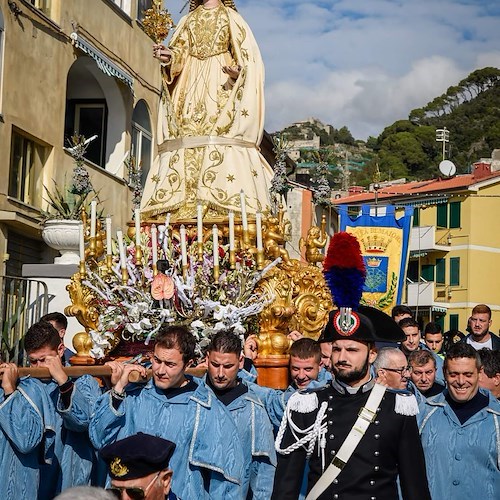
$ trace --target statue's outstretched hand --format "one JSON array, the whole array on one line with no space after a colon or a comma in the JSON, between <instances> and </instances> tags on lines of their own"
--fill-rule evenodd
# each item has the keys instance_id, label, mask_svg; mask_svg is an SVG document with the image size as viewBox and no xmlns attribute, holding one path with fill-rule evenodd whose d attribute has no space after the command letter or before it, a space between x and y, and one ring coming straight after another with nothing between
<instances>
[{"instance_id":1,"label":"statue's outstretched hand","mask_svg":"<svg viewBox=\"0 0 500 500\"><path fill-rule=\"evenodd\" d=\"M156 44L154 45L153 46L153 57L154 57L160 60L161 62L166 63L170 62L171 57L172 53L170 49L167 48L161 44Z\"/></svg>"}]
</instances>

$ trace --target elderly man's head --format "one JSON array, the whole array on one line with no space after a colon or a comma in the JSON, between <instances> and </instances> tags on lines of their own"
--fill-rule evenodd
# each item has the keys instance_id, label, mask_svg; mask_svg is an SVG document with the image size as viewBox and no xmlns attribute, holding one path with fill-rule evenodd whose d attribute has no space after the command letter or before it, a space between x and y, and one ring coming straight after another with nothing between
<instances>
[{"instance_id":1,"label":"elderly man's head","mask_svg":"<svg viewBox=\"0 0 500 500\"><path fill-rule=\"evenodd\" d=\"M377 382L390 388L397 389L406 389L410 373L405 355L399 349L390 347L385 347L380 349L373 364L377 379Z\"/></svg>"}]
</instances>

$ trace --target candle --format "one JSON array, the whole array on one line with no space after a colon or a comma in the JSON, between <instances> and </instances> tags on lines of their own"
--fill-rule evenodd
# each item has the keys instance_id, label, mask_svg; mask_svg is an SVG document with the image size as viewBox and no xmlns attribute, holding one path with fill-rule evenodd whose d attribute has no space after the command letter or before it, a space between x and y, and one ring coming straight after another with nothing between
<instances>
[{"instance_id":1,"label":"candle","mask_svg":"<svg viewBox=\"0 0 500 500\"><path fill-rule=\"evenodd\" d=\"M151 227L151 231L152 249L152 265L155 266L157 262L157 229L156 225L153 224Z\"/></svg>"},{"instance_id":2,"label":"candle","mask_svg":"<svg viewBox=\"0 0 500 500\"><path fill-rule=\"evenodd\" d=\"M219 255L218 234L218 230L217 225L213 224L213 253L214 267L218 267L219 265Z\"/></svg>"},{"instance_id":3,"label":"candle","mask_svg":"<svg viewBox=\"0 0 500 500\"><path fill-rule=\"evenodd\" d=\"M184 225L180 225L180 237L181 251L182 265L183 267L187 267L187 260L186 239L186 230Z\"/></svg>"},{"instance_id":4,"label":"candle","mask_svg":"<svg viewBox=\"0 0 500 500\"><path fill-rule=\"evenodd\" d=\"M92 200L94 201L91 201L91 220L90 233L90 237L94 238L96 235L96 218L97 220L96 214L96 210L97 204L96 200Z\"/></svg>"},{"instance_id":5,"label":"candle","mask_svg":"<svg viewBox=\"0 0 500 500\"><path fill-rule=\"evenodd\" d=\"M229 215L229 249L230 251L234 251L235 245L235 237L234 216L234 212L230 210Z\"/></svg>"},{"instance_id":6,"label":"candle","mask_svg":"<svg viewBox=\"0 0 500 500\"><path fill-rule=\"evenodd\" d=\"M168 230L168 226L169 228L171 214L167 212L165 222L166 230Z\"/></svg>"},{"instance_id":7,"label":"candle","mask_svg":"<svg viewBox=\"0 0 500 500\"><path fill-rule=\"evenodd\" d=\"M84 227L83 223L79 223L79 249L80 261L83 262L85 261L85 250L84 231Z\"/></svg>"},{"instance_id":8,"label":"candle","mask_svg":"<svg viewBox=\"0 0 500 500\"><path fill-rule=\"evenodd\" d=\"M106 254L108 255L112 255L112 224L111 217L109 216L107 217L106 218Z\"/></svg>"},{"instance_id":9,"label":"candle","mask_svg":"<svg viewBox=\"0 0 500 500\"><path fill-rule=\"evenodd\" d=\"M140 247L141 242L140 235L140 231L141 227L140 222L140 212L139 208L134 210L135 230L135 243L136 247Z\"/></svg>"},{"instance_id":10,"label":"candle","mask_svg":"<svg viewBox=\"0 0 500 500\"><path fill-rule=\"evenodd\" d=\"M241 190L240 193L241 216L242 220L242 226L244 231L248 231L248 225L246 207L245 195L243 190Z\"/></svg>"},{"instance_id":11,"label":"candle","mask_svg":"<svg viewBox=\"0 0 500 500\"><path fill-rule=\"evenodd\" d=\"M202 205L198 203L197 208L197 240L200 245L203 241L203 231L202 210Z\"/></svg>"},{"instance_id":12,"label":"candle","mask_svg":"<svg viewBox=\"0 0 500 500\"><path fill-rule=\"evenodd\" d=\"M119 249L120 261L120 265L121 269L126 269L126 256L124 243L123 238L123 234L121 230L117 230L117 237Z\"/></svg>"},{"instance_id":13,"label":"candle","mask_svg":"<svg viewBox=\"0 0 500 500\"><path fill-rule=\"evenodd\" d=\"M256 241L257 251L262 251L263 249L262 234L262 215L259 211L256 214Z\"/></svg>"}]
</instances>

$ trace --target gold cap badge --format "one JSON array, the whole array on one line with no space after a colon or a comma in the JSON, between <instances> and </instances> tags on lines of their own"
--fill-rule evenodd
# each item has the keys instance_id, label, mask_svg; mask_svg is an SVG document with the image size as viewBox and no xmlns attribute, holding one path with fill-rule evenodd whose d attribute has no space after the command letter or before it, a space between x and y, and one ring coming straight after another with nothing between
<instances>
[{"instance_id":1,"label":"gold cap badge","mask_svg":"<svg viewBox=\"0 0 500 500\"><path fill-rule=\"evenodd\" d=\"M125 465L121 463L121 459L119 457L115 457L110 464L110 470L113 475L117 477L121 477L125 475L129 472L129 470Z\"/></svg>"}]
</instances>

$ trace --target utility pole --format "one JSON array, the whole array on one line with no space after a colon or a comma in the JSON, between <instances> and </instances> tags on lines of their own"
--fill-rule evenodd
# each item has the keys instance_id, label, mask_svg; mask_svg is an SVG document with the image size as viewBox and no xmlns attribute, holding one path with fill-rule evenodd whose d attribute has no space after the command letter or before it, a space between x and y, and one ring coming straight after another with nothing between
<instances>
[{"instance_id":1,"label":"utility pole","mask_svg":"<svg viewBox=\"0 0 500 500\"><path fill-rule=\"evenodd\" d=\"M446 145L449 141L449 130L445 127L442 129L436 129L436 142L442 142L442 160L446 160Z\"/></svg>"}]
</instances>

